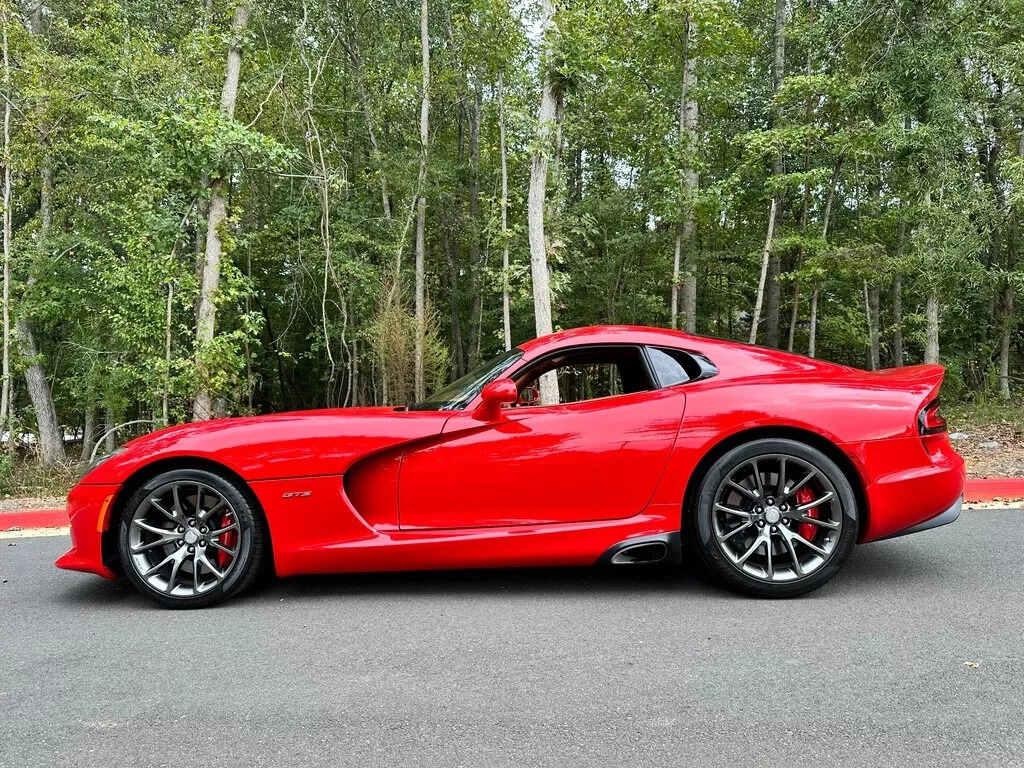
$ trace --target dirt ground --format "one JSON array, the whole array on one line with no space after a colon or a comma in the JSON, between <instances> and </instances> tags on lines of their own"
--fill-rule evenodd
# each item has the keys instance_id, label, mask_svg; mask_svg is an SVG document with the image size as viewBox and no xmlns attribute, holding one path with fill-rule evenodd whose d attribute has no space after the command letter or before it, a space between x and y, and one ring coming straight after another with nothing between
<instances>
[{"instance_id":1,"label":"dirt ground","mask_svg":"<svg viewBox=\"0 0 1024 768\"><path fill-rule=\"evenodd\" d=\"M63 509L65 505L65 499L62 497L26 497L22 498L10 498L0 499L0 513L28 511L36 510Z\"/></svg>"},{"instance_id":2,"label":"dirt ground","mask_svg":"<svg viewBox=\"0 0 1024 768\"><path fill-rule=\"evenodd\" d=\"M999 421L990 423L966 425L960 428L952 427L951 436L954 448L965 458L968 477L1024 477L1024 432L1019 425L1008 421Z\"/></svg>"}]
</instances>

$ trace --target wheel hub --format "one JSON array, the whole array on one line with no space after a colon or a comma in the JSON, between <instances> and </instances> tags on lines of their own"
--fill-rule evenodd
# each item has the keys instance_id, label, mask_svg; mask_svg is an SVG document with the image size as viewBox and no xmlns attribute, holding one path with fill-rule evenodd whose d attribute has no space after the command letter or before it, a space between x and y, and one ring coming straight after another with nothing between
<instances>
[{"instance_id":1,"label":"wheel hub","mask_svg":"<svg viewBox=\"0 0 1024 768\"><path fill-rule=\"evenodd\" d=\"M192 546L194 546L199 541L200 537L199 531L195 528L188 528L183 537L186 544Z\"/></svg>"},{"instance_id":2,"label":"wheel hub","mask_svg":"<svg viewBox=\"0 0 1024 768\"><path fill-rule=\"evenodd\" d=\"M764 509L764 518L766 522L773 525L778 523L782 517L781 511L776 506L770 506Z\"/></svg>"}]
</instances>

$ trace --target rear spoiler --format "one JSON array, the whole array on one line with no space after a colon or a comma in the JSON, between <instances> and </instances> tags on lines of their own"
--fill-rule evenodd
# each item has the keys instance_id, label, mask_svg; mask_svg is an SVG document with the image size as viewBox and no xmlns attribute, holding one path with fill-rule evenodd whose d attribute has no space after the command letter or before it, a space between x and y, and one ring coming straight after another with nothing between
<instances>
[{"instance_id":1,"label":"rear spoiler","mask_svg":"<svg viewBox=\"0 0 1024 768\"><path fill-rule=\"evenodd\" d=\"M926 410L930 411L935 410L938 419L937 406L939 392L945 373L945 367L937 364L923 364L882 370L868 373L867 380L873 384L882 384L887 388L902 390L915 397L920 418Z\"/></svg>"}]
</instances>

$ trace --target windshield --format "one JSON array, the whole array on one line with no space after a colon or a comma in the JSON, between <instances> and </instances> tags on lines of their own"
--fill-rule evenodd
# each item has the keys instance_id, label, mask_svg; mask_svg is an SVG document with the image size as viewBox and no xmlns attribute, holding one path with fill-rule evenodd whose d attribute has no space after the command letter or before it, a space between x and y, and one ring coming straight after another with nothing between
<instances>
[{"instance_id":1,"label":"windshield","mask_svg":"<svg viewBox=\"0 0 1024 768\"><path fill-rule=\"evenodd\" d=\"M497 378L523 356L523 352L516 347L483 364L464 376L433 394L426 400L412 405L411 410L458 410L464 408L486 384Z\"/></svg>"}]
</instances>

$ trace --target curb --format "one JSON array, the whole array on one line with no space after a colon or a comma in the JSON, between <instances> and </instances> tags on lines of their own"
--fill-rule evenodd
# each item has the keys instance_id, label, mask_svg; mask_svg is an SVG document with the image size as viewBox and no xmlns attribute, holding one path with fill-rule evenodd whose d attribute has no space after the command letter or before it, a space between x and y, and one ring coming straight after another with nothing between
<instances>
[{"instance_id":1,"label":"curb","mask_svg":"<svg viewBox=\"0 0 1024 768\"><path fill-rule=\"evenodd\" d=\"M1024 478L968 478L965 485L964 496L966 502L971 503L1018 500L1024 500ZM30 529L64 527L68 526L68 519L66 511L62 509L51 509L8 512L0 512L0 532L18 529Z\"/></svg>"},{"instance_id":2,"label":"curb","mask_svg":"<svg viewBox=\"0 0 1024 768\"><path fill-rule=\"evenodd\" d=\"M69 521L66 510L49 509L51 510L36 510L9 512L0 513L0 532L18 529L66 527Z\"/></svg>"},{"instance_id":3,"label":"curb","mask_svg":"<svg viewBox=\"0 0 1024 768\"><path fill-rule=\"evenodd\" d=\"M1024 499L1024 478L968 478L965 485L964 495L967 502L1007 501L1011 500Z\"/></svg>"}]
</instances>

